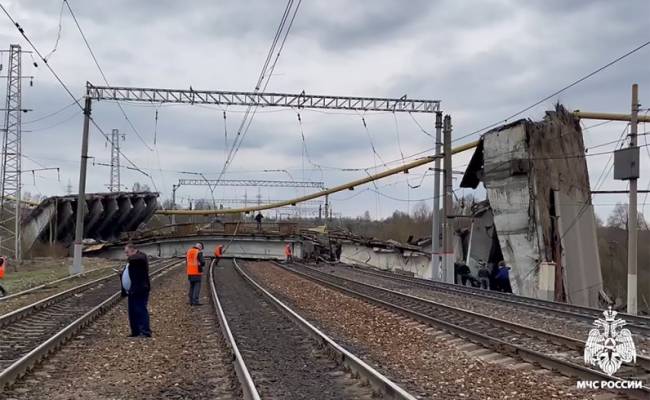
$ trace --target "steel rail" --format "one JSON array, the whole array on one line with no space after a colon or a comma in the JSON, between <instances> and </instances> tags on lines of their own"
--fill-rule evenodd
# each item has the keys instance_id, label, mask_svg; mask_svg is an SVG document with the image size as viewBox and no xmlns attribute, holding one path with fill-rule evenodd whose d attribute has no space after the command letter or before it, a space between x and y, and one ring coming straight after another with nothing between
<instances>
[{"instance_id":1,"label":"steel rail","mask_svg":"<svg viewBox=\"0 0 650 400\"><path fill-rule=\"evenodd\" d=\"M71 339L81 330L107 311L121 299L121 293L118 291L74 321L61 329L58 333L54 335L0 372L0 390L13 383L27 373L32 368ZM163 275L176 266L180 265L182 261L174 260L175 261L161 267L154 271L150 272L151 279L154 280Z\"/></svg>"},{"instance_id":2,"label":"steel rail","mask_svg":"<svg viewBox=\"0 0 650 400\"><path fill-rule=\"evenodd\" d=\"M29 294L32 292L52 286L68 280L85 276L92 272L99 271L105 269L112 268L110 267L95 268L97 269L88 270L82 273L76 274L71 275L41 284L6 296L0 297L0 302L2 302Z\"/></svg>"},{"instance_id":3,"label":"steel rail","mask_svg":"<svg viewBox=\"0 0 650 400\"><path fill-rule=\"evenodd\" d=\"M265 289L241 269L236 259L233 259L236 271L257 291L263 295L266 299L297 325L305 332L319 343L330 350L337 355L337 361L356 374L366 379L373 388L387 398L398 400L413 400L417 399L403 389L356 356L337 343Z\"/></svg>"},{"instance_id":4,"label":"steel rail","mask_svg":"<svg viewBox=\"0 0 650 400\"><path fill-rule=\"evenodd\" d=\"M243 395L245 400L260 400L260 396L255 386L249 371L238 348L237 344L231 331L224 312L218 297L216 286L214 282L214 273L215 263L213 259L209 271L210 291L213 304L215 308L224 339L232 354L235 371L241 386Z\"/></svg>"},{"instance_id":5,"label":"steel rail","mask_svg":"<svg viewBox=\"0 0 650 400\"><path fill-rule=\"evenodd\" d=\"M84 291L97 284L115 277L117 273L112 273L96 279L55 294L5 314L0 315L0 328L3 328L10 324L15 322L27 316L33 312L39 310L46 308L70 296ZM161 265L165 260L160 260Z\"/></svg>"},{"instance_id":6,"label":"steel rail","mask_svg":"<svg viewBox=\"0 0 650 400\"><path fill-rule=\"evenodd\" d=\"M353 266L352 268L361 271L366 274L412 284L434 290L439 290L451 293L464 294L471 294L478 297L515 304L521 306L531 309L544 311L557 314L562 314L590 322L602 315L602 310L595 308L528 297L508 293L504 293L471 287L407 276L391 272L376 270L364 267ZM624 313L618 313L618 316L624 318L627 323L626 327L631 327L650 335L650 318L641 316L636 316Z\"/></svg>"},{"instance_id":7,"label":"steel rail","mask_svg":"<svg viewBox=\"0 0 650 400\"><path fill-rule=\"evenodd\" d=\"M537 364L547 369L554 370L566 375L588 380L624 381L624 379L607 375L607 374L518 345L484 334L447 321L424 314L329 281L276 262L278 266L297 275L323 285L348 294L367 302L376 304L382 307L399 312L428 325L439 327L463 338L499 353L518 358L530 363ZM430 304L446 309L450 309L466 315L473 314L483 319L493 321L502 326L510 325L510 330L519 329L520 325L448 306L442 304L352 280L319 271L303 265L302 267L317 274L333 279L388 293L395 296ZM557 341L576 344L575 342L580 342L584 346L582 342L578 340L527 327L523 327L530 335L551 337L550 342ZM650 394L650 388L645 386L641 389L632 389L621 392L642 399L647 399ZM637 363L641 359L642 367L647 369L650 365L650 359L637 356Z\"/></svg>"}]
</instances>

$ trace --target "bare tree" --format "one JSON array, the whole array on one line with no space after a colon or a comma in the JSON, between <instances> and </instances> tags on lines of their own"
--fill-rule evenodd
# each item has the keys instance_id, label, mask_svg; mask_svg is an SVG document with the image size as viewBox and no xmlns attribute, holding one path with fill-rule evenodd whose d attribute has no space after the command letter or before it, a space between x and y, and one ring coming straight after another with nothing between
<instances>
[{"instance_id":1,"label":"bare tree","mask_svg":"<svg viewBox=\"0 0 650 400\"><path fill-rule=\"evenodd\" d=\"M609 216L607 220L607 226L627 230L628 228L628 210L629 208L627 204L617 203L612 212ZM638 212L638 228L641 230L648 230L648 224L644 216L641 212Z\"/></svg>"}]
</instances>

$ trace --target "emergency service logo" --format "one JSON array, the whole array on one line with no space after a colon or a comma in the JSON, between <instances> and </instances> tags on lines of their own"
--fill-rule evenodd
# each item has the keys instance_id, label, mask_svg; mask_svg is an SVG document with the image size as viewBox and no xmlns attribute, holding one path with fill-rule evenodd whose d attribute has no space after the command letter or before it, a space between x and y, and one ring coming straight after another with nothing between
<instances>
[{"instance_id":1,"label":"emergency service logo","mask_svg":"<svg viewBox=\"0 0 650 400\"><path fill-rule=\"evenodd\" d=\"M597 366L606 374L611 377L619 370L623 363L636 363L636 348L630 330L623 327L627 324L625 320L616 317L618 313L610 308L603 312L604 318L599 318L594 321L595 328L590 330L584 349L584 361L587 366ZM642 387L642 381L611 380L613 381L578 381L578 388L603 389L633 389Z\"/></svg>"},{"instance_id":2,"label":"emergency service logo","mask_svg":"<svg viewBox=\"0 0 650 400\"><path fill-rule=\"evenodd\" d=\"M605 319L599 318L594 321L595 328L590 330L584 351L584 364L593 366L597 365L602 371L611 376L620 368L623 362L630 363L636 362L636 351L631 332L627 329L622 328L627 324L622 318L616 318L617 312L610 308L603 312Z\"/></svg>"}]
</instances>

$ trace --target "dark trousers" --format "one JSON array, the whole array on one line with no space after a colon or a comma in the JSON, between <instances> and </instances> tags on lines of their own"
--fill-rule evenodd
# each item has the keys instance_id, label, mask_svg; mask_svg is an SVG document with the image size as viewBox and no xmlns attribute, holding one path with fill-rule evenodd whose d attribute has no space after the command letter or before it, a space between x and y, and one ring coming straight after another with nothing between
<instances>
[{"instance_id":1,"label":"dark trousers","mask_svg":"<svg viewBox=\"0 0 650 400\"><path fill-rule=\"evenodd\" d=\"M510 280L508 279L501 279L497 280L497 290L501 292L510 293L512 293L512 289L511 287Z\"/></svg>"},{"instance_id":2,"label":"dark trousers","mask_svg":"<svg viewBox=\"0 0 650 400\"><path fill-rule=\"evenodd\" d=\"M189 285L189 289L188 296L190 304L198 304L199 300L201 281L202 276L199 275L195 276L188 276Z\"/></svg>"},{"instance_id":3,"label":"dark trousers","mask_svg":"<svg viewBox=\"0 0 650 400\"><path fill-rule=\"evenodd\" d=\"M1 295L2 297L6 296L7 293L5 289L2 285L0 285L0 289Z\"/></svg>"},{"instance_id":4,"label":"dark trousers","mask_svg":"<svg viewBox=\"0 0 650 400\"><path fill-rule=\"evenodd\" d=\"M151 335L149 314L147 308L149 295L149 291L141 293L133 293L128 295L128 313L130 326L132 335L136 336L140 335L149 336Z\"/></svg>"}]
</instances>

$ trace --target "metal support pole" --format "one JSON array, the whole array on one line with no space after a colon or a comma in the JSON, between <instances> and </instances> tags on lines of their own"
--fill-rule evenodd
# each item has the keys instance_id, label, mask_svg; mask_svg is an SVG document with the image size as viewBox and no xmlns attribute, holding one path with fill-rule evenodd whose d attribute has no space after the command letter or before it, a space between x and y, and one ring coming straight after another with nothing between
<instances>
[{"instance_id":1,"label":"metal support pole","mask_svg":"<svg viewBox=\"0 0 650 400\"><path fill-rule=\"evenodd\" d=\"M451 116L445 115L443 123L443 129L444 159L443 163L444 169L444 203L443 208L444 212L443 221L443 255L444 281L448 283L454 283L453 252L453 228L452 224L453 218L453 213L452 160L451 142L452 132Z\"/></svg>"},{"instance_id":2,"label":"metal support pole","mask_svg":"<svg viewBox=\"0 0 650 400\"><path fill-rule=\"evenodd\" d=\"M435 156L437 157L434 163L434 190L433 197L432 220L432 242L431 267L432 272L431 280L440 281L442 277L440 254L440 224L441 224L439 211L440 209L440 161L442 128L442 112L436 112L435 123Z\"/></svg>"},{"instance_id":3,"label":"metal support pole","mask_svg":"<svg viewBox=\"0 0 650 400\"><path fill-rule=\"evenodd\" d=\"M638 211L637 210L637 177L629 180L629 200L628 223L628 259L627 300L627 313L633 315L637 315L637 243L638 239L637 222ZM632 85L632 111L630 123L630 147L637 147L638 118L639 103L638 100L638 84Z\"/></svg>"},{"instance_id":4,"label":"metal support pole","mask_svg":"<svg viewBox=\"0 0 650 400\"><path fill-rule=\"evenodd\" d=\"M465 264L469 266L470 256L471 256L472 244L474 225L475 220L472 217L471 221L469 238L467 254L465 260Z\"/></svg>"},{"instance_id":5,"label":"metal support pole","mask_svg":"<svg viewBox=\"0 0 650 400\"><path fill-rule=\"evenodd\" d=\"M329 212L329 195L326 195L325 198L325 205L324 211L325 219L326 221L330 219Z\"/></svg>"},{"instance_id":6,"label":"metal support pole","mask_svg":"<svg viewBox=\"0 0 650 400\"><path fill-rule=\"evenodd\" d=\"M179 187L180 185L173 184L172 191L172 209L175 210L176 208L176 191ZM175 214L172 214L171 220L171 224L174 225L176 224L176 218Z\"/></svg>"},{"instance_id":7,"label":"metal support pole","mask_svg":"<svg viewBox=\"0 0 650 400\"><path fill-rule=\"evenodd\" d=\"M75 231L74 254L73 262L70 274L78 274L83 272L82 257L85 212L86 206L85 195L88 152L89 129L91 110L91 98L86 95L84 109L84 118L81 153L80 168L77 208Z\"/></svg>"}]
</instances>

